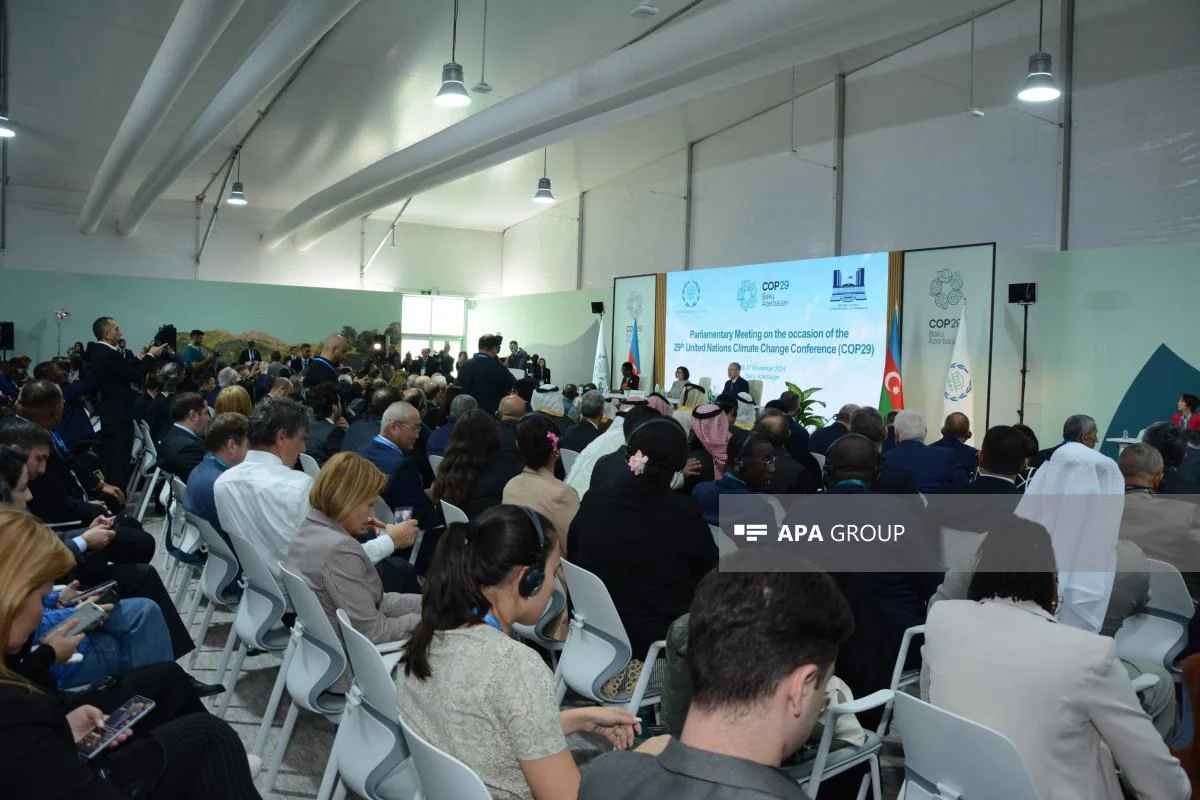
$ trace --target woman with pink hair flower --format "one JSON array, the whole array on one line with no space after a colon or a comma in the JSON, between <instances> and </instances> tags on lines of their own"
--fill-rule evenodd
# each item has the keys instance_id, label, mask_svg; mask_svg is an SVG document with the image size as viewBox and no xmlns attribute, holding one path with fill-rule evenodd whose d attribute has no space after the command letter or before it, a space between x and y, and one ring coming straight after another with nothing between
<instances>
[{"instance_id":1,"label":"woman with pink hair flower","mask_svg":"<svg viewBox=\"0 0 1200 800\"><path fill-rule=\"evenodd\" d=\"M559 459L559 435L554 421L535 413L523 418L517 426L516 443L525 468L505 485L502 498L505 504L522 505L533 509L547 519L564 544L571 524L581 505L574 489L555 477L555 466Z\"/></svg>"}]
</instances>

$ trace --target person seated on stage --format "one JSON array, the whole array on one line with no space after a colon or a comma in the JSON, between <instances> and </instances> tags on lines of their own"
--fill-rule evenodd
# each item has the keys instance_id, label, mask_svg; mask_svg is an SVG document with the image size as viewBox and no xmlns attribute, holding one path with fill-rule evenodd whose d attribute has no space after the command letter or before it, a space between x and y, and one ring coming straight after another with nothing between
<instances>
[{"instance_id":1,"label":"person seated on stage","mask_svg":"<svg viewBox=\"0 0 1200 800\"><path fill-rule=\"evenodd\" d=\"M850 433L856 433L869 439L875 446L877 453L883 453L885 444L884 421L878 410L868 405L854 410L849 422ZM880 464L875 478L874 491L881 494L918 494L918 489L915 481L909 472L894 465Z\"/></svg>"},{"instance_id":2,"label":"person seated on stage","mask_svg":"<svg viewBox=\"0 0 1200 800\"><path fill-rule=\"evenodd\" d=\"M728 454L726 463L729 468L724 471L721 480L701 482L692 490L691 497L701 509L705 522L710 525L720 525L720 499L722 495L752 495L771 491L771 483L776 471L779 457L769 437L760 431L749 435L737 450Z\"/></svg>"},{"instance_id":3,"label":"person seated on stage","mask_svg":"<svg viewBox=\"0 0 1200 800\"><path fill-rule=\"evenodd\" d=\"M453 397L449 404L446 424L431 433L428 445L428 452L430 456L439 456L444 455L457 421L468 411L476 409L477 405L475 398L468 394L460 392Z\"/></svg>"},{"instance_id":4,"label":"person seated on stage","mask_svg":"<svg viewBox=\"0 0 1200 800\"><path fill-rule=\"evenodd\" d=\"M941 431L943 437L929 446L943 448L953 453L955 462L960 465L969 478L973 478L978 467L978 451L965 443L971 437L970 422L968 417L960 412L953 412L947 416Z\"/></svg>"},{"instance_id":5,"label":"person seated on stage","mask_svg":"<svg viewBox=\"0 0 1200 800\"><path fill-rule=\"evenodd\" d=\"M214 415L225 413L238 413L248 417L254 406L249 393L241 386L236 384L219 390L213 403Z\"/></svg>"},{"instance_id":6,"label":"person seated on stage","mask_svg":"<svg viewBox=\"0 0 1200 800\"><path fill-rule=\"evenodd\" d=\"M689 385L690 373L688 369L682 365L676 368L674 375L674 380L667 392L667 396L672 399L678 400L682 400L684 390Z\"/></svg>"},{"instance_id":7,"label":"person seated on stage","mask_svg":"<svg viewBox=\"0 0 1200 800\"><path fill-rule=\"evenodd\" d=\"M312 420L306 440L306 453L314 459L322 467L330 457L341 450L349 424L343 415L340 403L340 395L333 384L321 384L308 392L308 404L312 411Z\"/></svg>"},{"instance_id":8,"label":"person seated on stage","mask_svg":"<svg viewBox=\"0 0 1200 800\"><path fill-rule=\"evenodd\" d=\"M401 392L389 386L384 386L373 391L368 397L365 417L356 420L351 423L345 434L341 448L342 451L357 452L380 433L383 414L390 406L402 399Z\"/></svg>"},{"instance_id":9,"label":"person seated on stage","mask_svg":"<svg viewBox=\"0 0 1200 800\"><path fill-rule=\"evenodd\" d=\"M1158 489L1161 494L1186 496L1181 498L1200 502L1200 483L1190 480L1190 476L1178 472L1187 455L1187 443L1183 432L1179 427L1166 422L1156 422L1146 428L1141 440L1158 450L1164 462L1164 475Z\"/></svg>"},{"instance_id":10,"label":"person seated on stage","mask_svg":"<svg viewBox=\"0 0 1200 800\"><path fill-rule=\"evenodd\" d=\"M924 443L927 431L923 417L915 411L902 411L897 415L895 426L897 437L897 448L881 455L882 463L904 470L910 474L922 493L934 493L948 486L967 483L969 478L962 464L955 461L954 454L947 449L927 447Z\"/></svg>"},{"instance_id":11,"label":"person seated on stage","mask_svg":"<svg viewBox=\"0 0 1200 800\"><path fill-rule=\"evenodd\" d=\"M532 413L544 416L551 421L561 438L571 427L571 422L564 412L562 393L556 385L547 383L537 387L533 393L531 403Z\"/></svg>"},{"instance_id":12,"label":"person seated on stage","mask_svg":"<svg viewBox=\"0 0 1200 800\"><path fill-rule=\"evenodd\" d=\"M158 707L137 725L134 739L90 761L81 760L75 745L104 722L105 715L134 694L145 693L166 709L170 699L133 678L153 671L178 678L182 671L172 662L131 671L117 679L124 696L117 700L100 692L87 692L83 699L105 705L62 705L60 700L73 701L40 682L48 664L69 658L79 636L52 637L53 646L29 644L41 622L45 600L51 595L54 580L73 563L70 553L48 530L25 513L0 510L0 629L6 632L4 661L0 669L0 743L6 755L3 783L6 794L15 797L124 797L136 792L150 800L224 798L247 800L259 797L252 782L248 758L235 733L227 724L206 713L192 694L190 711L151 727L151 717L164 718Z\"/></svg>"},{"instance_id":13,"label":"person seated on stage","mask_svg":"<svg viewBox=\"0 0 1200 800\"><path fill-rule=\"evenodd\" d=\"M727 369L728 380L726 381L720 394L729 395L735 397L742 393L749 393L749 384L747 380L741 376L741 365L737 362L731 362Z\"/></svg>"},{"instance_id":14,"label":"person seated on stage","mask_svg":"<svg viewBox=\"0 0 1200 800\"><path fill-rule=\"evenodd\" d=\"M168 473L186 482L191 472L205 457L204 436L210 420L207 403L201 395L189 392L175 395L172 404L173 424L158 443L158 466Z\"/></svg>"},{"instance_id":15,"label":"person seated on stage","mask_svg":"<svg viewBox=\"0 0 1200 800\"><path fill-rule=\"evenodd\" d=\"M966 599L938 603L930 609L926 623L920 696L934 705L995 730L1014 742L1041 797L1117 800L1130 796L1163 800L1183 800L1192 796L1188 778L1141 707L1112 639L1056 621L1059 590L1052 538L1043 526L1014 516L1001 535L989 535L984 541ZM1172 696L1171 680L1160 680ZM1133 795L1124 793L1121 783L1127 784Z\"/></svg>"},{"instance_id":16,"label":"person seated on stage","mask_svg":"<svg viewBox=\"0 0 1200 800\"><path fill-rule=\"evenodd\" d=\"M229 537L222 527L215 498L214 488L216 480L227 470L242 463L245 459L248 448L248 419L239 413L227 412L215 416L208 428L205 439L206 455L198 465L192 469L187 481L187 489L183 503L186 510L207 521L220 536L233 548Z\"/></svg>"},{"instance_id":17,"label":"person seated on stage","mask_svg":"<svg viewBox=\"0 0 1200 800\"><path fill-rule=\"evenodd\" d=\"M655 408L646 405L633 407L626 412L621 422L625 443L615 451L599 458L593 468L588 490L606 488L631 479L628 463L631 452L628 447L629 439L634 431L644 422L649 419L662 416Z\"/></svg>"},{"instance_id":18,"label":"person seated on stage","mask_svg":"<svg viewBox=\"0 0 1200 800\"><path fill-rule=\"evenodd\" d=\"M602 426L604 422L604 402L603 395L594 389L586 392L580 397L579 404L580 419L565 432L559 442L561 449L565 449L580 453L602 432Z\"/></svg>"},{"instance_id":19,"label":"person seated on stage","mask_svg":"<svg viewBox=\"0 0 1200 800\"><path fill-rule=\"evenodd\" d=\"M717 564L717 546L698 505L691 499L671 490L674 475L684 469L688 457L686 436L675 420L657 415L639 424L628 441L630 479L586 493L569 532L569 561L597 575L607 587L630 640L634 661L604 686L605 695L616 696L636 683L643 659L651 643L663 638L669 625L689 608L697 582Z\"/></svg>"},{"instance_id":20,"label":"person seated on stage","mask_svg":"<svg viewBox=\"0 0 1200 800\"><path fill-rule=\"evenodd\" d=\"M1194 572L1192 555L1200 545L1200 505L1156 492L1163 481L1165 469L1161 453L1149 444L1139 443L1126 447L1117 461L1125 482L1125 502L1119 534L1120 539L1137 544L1148 558L1166 562L1180 570L1193 598L1200 598L1200 573Z\"/></svg>"},{"instance_id":21,"label":"person seated on stage","mask_svg":"<svg viewBox=\"0 0 1200 800\"><path fill-rule=\"evenodd\" d=\"M505 485L522 470L522 462L502 452L497 421L481 409L474 409L463 414L456 424L433 487L432 498L434 502L445 501L463 510L469 518L475 518L488 508L500 504Z\"/></svg>"},{"instance_id":22,"label":"person seated on stage","mask_svg":"<svg viewBox=\"0 0 1200 800\"><path fill-rule=\"evenodd\" d=\"M640 377L635 371L634 365L630 362L624 362L621 366L621 381L619 385L619 391L626 392L637 390L640 384Z\"/></svg>"},{"instance_id":23,"label":"person seated on stage","mask_svg":"<svg viewBox=\"0 0 1200 800\"><path fill-rule=\"evenodd\" d=\"M414 518L395 525L373 518L373 505L388 480L374 465L358 454L346 452L334 455L313 482L309 497L309 509L289 549L285 565L287 569L301 576L317 596L334 630L338 630L336 610L344 610L356 630L378 645L403 639L420 618L421 603L420 588L410 563L400 562L409 577L410 593L385 592L383 582L375 564L356 538L367 531L381 530L397 550L412 547L420 527ZM349 690L350 678L347 670L338 680L332 691L344 692Z\"/></svg>"},{"instance_id":24,"label":"person seated on stage","mask_svg":"<svg viewBox=\"0 0 1200 800\"><path fill-rule=\"evenodd\" d=\"M496 506L469 523L453 523L442 538L427 578L422 618L410 635L396 680L398 713L418 736L469 765L495 797L547 800L575 800L581 776L564 737L583 730L602 734L617 747L629 747L639 727L636 717L624 709L588 706L559 711L552 673L535 651L511 638L513 623L536 625L550 599L562 552L558 539L532 511L509 505Z\"/></svg>"},{"instance_id":25,"label":"person seated on stage","mask_svg":"<svg viewBox=\"0 0 1200 800\"><path fill-rule=\"evenodd\" d=\"M1196 412L1200 404L1200 398L1193 394L1185 393L1180 396L1176 404L1176 410L1171 419L1171 423L1184 430L1200 430L1200 416Z\"/></svg>"},{"instance_id":26,"label":"person seated on stage","mask_svg":"<svg viewBox=\"0 0 1200 800\"><path fill-rule=\"evenodd\" d=\"M1095 419L1087 415L1077 414L1068 417L1063 426L1062 433L1062 441L1054 447L1042 450L1031 460L1030 467L1035 470L1051 458L1058 449L1069 443L1077 443L1089 448L1095 448L1099 437L1098 428Z\"/></svg>"},{"instance_id":27,"label":"person seated on stage","mask_svg":"<svg viewBox=\"0 0 1200 800\"><path fill-rule=\"evenodd\" d=\"M848 433L852 416L859 408L858 404L847 403L838 410L831 424L817 429L811 435L809 445L810 451L815 454L826 455L829 447L834 441Z\"/></svg>"},{"instance_id":28,"label":"person seated on stage","mask_svg":"<svg viewBox=\"0 0 1200 800\"><path fill-rule=\"evenodd\" d=\"M691 697L680 737L658 736L631 753L613 752L602 755L589 766L580 789L579 800L641 800L645 798L702 797L717 800L755 797L800 800L809 796L794 778L779 769L809 739L826 703L827 689L841 645L848 639L854 624L849 606L831 577L821 572L712 571L697 587L687 624L687 667ZM743 662L747 653L755 653L756 669L747 670Z\"/></svg>"}]
</instances>

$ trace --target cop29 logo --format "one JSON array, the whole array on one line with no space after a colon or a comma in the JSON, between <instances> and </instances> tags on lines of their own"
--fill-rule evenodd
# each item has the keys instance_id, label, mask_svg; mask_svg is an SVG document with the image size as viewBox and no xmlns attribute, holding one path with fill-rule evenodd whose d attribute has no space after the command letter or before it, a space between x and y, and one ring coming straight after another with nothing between
<instances>
[{"instance_id":1,"label":"cop29 logo","mask_svg":"<svg viewBox=\"0 0 1200 800\"><path fill-rule=\"evenodd\" d=\"M749 280L743 280L741 283L737 292L737 300L739 305L742 310L747 311L756 306L758 301L758 289L754 282Z\"/></svg>"},{"instance_id":2,"label":"cop29 logo","mask_svg":"<svg viewBox=\"0 0 1200 800\"><path fill-rule=\"evenodd\" d=\"M961 272L942 268L931 282L929 294L938 308L945 310L951 306L959 304L965 296L962 290L964 283Z\"/></svg>"},{"instance_id":3,"label":"cop29 logo","mask_svg":"<svg viewBox=\"0 0 1200 800\"><path fill-rule=\"evenodd\" d=\"M685 283L682 292L682 302L686 308L693 308L698 304L700 297L700 288L698 282L694 280L690 280Z\"/></svg>"}]
</instances>

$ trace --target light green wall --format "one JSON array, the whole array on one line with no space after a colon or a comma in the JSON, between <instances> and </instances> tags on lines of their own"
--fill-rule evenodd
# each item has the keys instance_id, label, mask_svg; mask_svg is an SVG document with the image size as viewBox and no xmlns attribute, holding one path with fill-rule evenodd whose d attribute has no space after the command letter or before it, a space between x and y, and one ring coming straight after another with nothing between
<instances>
[{"instance_id":1,"label":"light green wall","mask_svg":"<svg viewBox=\"0 0 1200 800\"><path fill-rule=\"evenodd\" d=\"M223 329L235 334L257 330L287 341L319 341L344 326L384 330L389 323L400 320L401 297L398 293L357 291L215 282L5 270L0 271L0 319L15 322L15 354L27 354L36 362L54 355L56 344L56 326L53 312L61 307L71 312L62 333L64 351L75 341L90 341L92 320L102 315L114 317L121 325L130 347L135 349L147 343L161 324L173 323L182 333L194 327L208 330Z\"/></svg>"}]
</instances>

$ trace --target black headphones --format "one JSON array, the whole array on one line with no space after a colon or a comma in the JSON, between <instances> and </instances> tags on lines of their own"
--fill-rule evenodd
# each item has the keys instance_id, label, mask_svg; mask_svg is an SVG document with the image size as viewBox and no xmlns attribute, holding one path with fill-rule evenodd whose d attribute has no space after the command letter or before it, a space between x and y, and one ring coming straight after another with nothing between
<instances>
[{"instance_id":1,"label":"black headphones","mask_svg":"<svg viewBox=\"0 0 1200 800\"><path fill-rule=\"evenodd\" d=\"M852 438L857 438L867 441L871 447L871 468L877 479L880 467L878 451L874 442L864 435L857 433L846 433L841 436L830 445L826 452L825 460L822 466L822 485L827 488L831 488L832 482L830 471L831 454L836 446L840 443Z\"/></svg>"},{"instance_id":2,"label":"black headphones","mask_svg":"<svg viewBox=\"0 0 1200 800\"><path fill-rule=\"evenodd\" d=\"M759 436L759 432L751 430L743 440L737 456L734 460L733 469L734 474L741 478L745 471L745 455L752 441L755 441Z\"/></svg>"},{"instance_id":3,"label":"black headphones","mask_svg":"<svg viewBox=\"0 0 1200 800\"><path fill-rule=\"evenodd\" d=\"M535 563L531 564L520 580L518 588L520 596L528 598L534 596L541 589L545 579L545 566L547 555L546 539L539 515L532 509L526 506L518 505L517 507L528 516L536 532L539 542L539 547Z\"/></svg>"}]
</instances>

